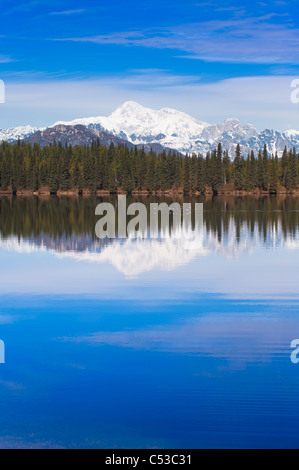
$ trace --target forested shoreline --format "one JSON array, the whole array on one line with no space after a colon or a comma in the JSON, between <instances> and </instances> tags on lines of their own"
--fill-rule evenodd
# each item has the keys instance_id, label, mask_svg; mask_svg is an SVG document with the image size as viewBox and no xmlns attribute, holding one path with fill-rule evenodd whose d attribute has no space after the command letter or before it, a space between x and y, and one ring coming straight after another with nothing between
<instances>
[{"instance_id":1,"label":"forested shoreline","mask_svg":"<svg viewBox=\"0 0 299 470\"><path fill-rule=\"evenodd\" d=\"M32 145L20 141L13 145L3 142L0 146L0 194L52 194L131 193L151 194L168 193L195 194L230 194L239 193L258 194L299 193L299 156L294 149L285 149L281 158L276 155L270 155L265 145L256 155L252 152L246 156L242 155L240 145L236 147L234 160L230 159L227 151L222 149L221 144L213 151L207 153L205 157L201 155L184 156L174 151L158 153L147 153L142 149L129 149L124 146L115 147L112 143L108 148L95 141L90 147L64 145L58 143L42 148L36 144Z\"/></svg>"}]
</instances>

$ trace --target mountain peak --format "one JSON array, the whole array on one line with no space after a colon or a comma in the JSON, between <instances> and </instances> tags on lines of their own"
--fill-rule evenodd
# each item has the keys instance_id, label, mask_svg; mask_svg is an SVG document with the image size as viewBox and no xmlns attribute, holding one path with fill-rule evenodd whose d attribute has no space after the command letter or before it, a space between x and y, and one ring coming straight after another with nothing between
<instances>
[{"instance_id":1,"label":"mountain peak","mask_svg":"<svg viewBox=\"0 0 299 470\"><path fill-rule=\"evenodd\" d=\"M266 144L270 153L277 150L280 155L286 145L289 148L295 147L299 150L299 131L290 130L283 133L266 130L259 133L252 124L243 124L236 118L231 117L220 123L214 125L200 121L181 111L167 107L156 110L142 105L132 100L123 103L113 112L108 117L102 116L78 119L68 122L59 121L47 129L53 129L54 125L75 126L80 125L85 127L87 132L78 129L54 130L63 134L57 137L71 141L89 142L97 133L102 132L110 134L109 139L113 136L130 146L143 145L158 151L164 148L170 148L185 154L200 153L204 154L214 149L219 142L233 157L235 145L239 143L245 155L250 149L256 152ZM34 132L45 130L27 127L0 130L0 140L6 140L14 143L19 138L27 140ZM46 136L41 136L44 140Z\"/></svg>"},{"instance_id":2,"label":"mountain peak","mask_svg":"<svg viewBox=\"0 0 299 470\"><path fill-rule=\"evenodd\" d=\"M149 108L147 108L140 104L134 101L129 100L120 105L118 108L109 115L109 118L111 118L125 114L130 115L138 113L145 113L149 111L153 111Z\"/></svg>"},{"instance_id":3,"label":"mountain peak","mask_svg":"<svg viewBox=\"0 0 299 470\"><path fill-rule=\"evenodd\" d=\"M133 100L128 100L121 104L117 109L124 108L144 108L146 107L137 102Z\"/></svg>"},{"instance_id":4,"label":"mountain peak","mask_svg":"<svg viewBox=\"0 0 299 470\"><path fill-rule=\"evenodd\" d=\"M146 109L144 106L137 102L132 100L128 100L120 105L114 112L119 111L117 110L134 109Z\"/></svg>"},{"instance_id":5,"label":"mountain peak","mask_svg":"<svg viewBox=\"0 0 299 470\"><path fill-rule=\"evenodd\" d=\"M224 123L236 124L240 124L240 121L236 118L228 118L226 119L225 119Z\"/></svg>"}]
</instances>

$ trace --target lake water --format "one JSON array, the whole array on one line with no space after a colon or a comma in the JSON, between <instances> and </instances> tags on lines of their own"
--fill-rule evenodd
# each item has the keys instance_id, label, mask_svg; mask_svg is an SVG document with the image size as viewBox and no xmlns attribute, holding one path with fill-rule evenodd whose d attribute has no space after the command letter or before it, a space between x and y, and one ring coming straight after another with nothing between
<instances>
[{"instance_id":1,"label":"lake water","mask_svg":"<svg viewBox=\"0 0 299 470\"><path fill-rule=\"evenodd\" d=\"M195 240L191 229L187 236L152 239L98 240L95 235L95 207L101 200L94 198L68 198L2 198L0 202L0 338L5 344L5 364L0 364L0 447L129 448L164 448L299 447L299 365L291 362L291 341L299 336L299 199L218 198L191 200L204 203L203 237Z\"/></svg>"}]
</instances>

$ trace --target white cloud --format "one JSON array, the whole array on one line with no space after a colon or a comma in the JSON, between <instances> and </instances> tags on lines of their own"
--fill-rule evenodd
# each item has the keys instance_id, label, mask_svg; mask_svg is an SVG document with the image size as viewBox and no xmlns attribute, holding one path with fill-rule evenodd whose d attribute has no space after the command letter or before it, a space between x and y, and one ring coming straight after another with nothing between
<instances>
[{"instance_id":1,"label":"white cloud","mask_svg":"<svg viewBox=\"0 0 299 470\"><path fill-rule=\"evenodd\" d=\"M196 118L213 123L222 121L228 117L237 117L244 123L253 123L258 129L273 128L283 131L290 128L299 129L299 106L291 103L290 95L292 90L290 86L292 79L297 78L290 76L250 77L228 79L213 83L203 83L189 76L188 77L172 75L158 70L140 70L125 76L117 75L100 79L88 80L73 80L31 81L24 83L6 81L6 103L0 107L0 128L30 124L35 126L50 125L59 120L71 120L75 118L110 114L117 107L125 101L132 100L153 108L172 107L188 113Z\"/></svg>"},{"instance_id":2,"label":"white cloud","mask_svg":"<svg viewBox=\"0 0 299 470\"><path fill-rule=\"evenodd\" d=\"M10 58L10 57L2 55L0 55L0 61L1 65L3 63L7 63L14 62L14 59Z\"/></svg>"},{"instance_id":3,"label":"white cloud","mask_svg":"<svg viewBox=\"0 0 299 470\"><path fill-rule=\"evenodd\" d=\"M185 51L187 57L199 59L210 62L251 63L274 64L293 63L298 64L299 30L286 22L274 22L278 15L270 14L263 17L242 17L225 20L216 20L159 28L120 32L82 37L74 37L56 40L63 40L79 42L90 42L100 44L111 44L129 46L138 46L161 49L171 49Z\"/></svg>"},{"instance_id":4,"label":"white cloud","mask_svg":"<svg viewBox=\"0 0 299 470\"><path fill-rule=\"evenodd\" d=\"M86 11L85 9L76 9L72 10L58 11L57 11L49 13L52 15L67 15L78 14L82 13Z\"/></svg>"}]
</instances>

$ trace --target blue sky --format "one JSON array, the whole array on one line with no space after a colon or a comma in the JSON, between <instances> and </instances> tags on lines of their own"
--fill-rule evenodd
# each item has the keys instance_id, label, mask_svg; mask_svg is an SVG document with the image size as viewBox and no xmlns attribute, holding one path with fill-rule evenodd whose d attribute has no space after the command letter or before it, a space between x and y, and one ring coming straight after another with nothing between
<instances>
[{"instance_id":1,"label":"blue sky","mask_svg":"<svg viewBox=\"0 0 299 470\"><path fill-rule=\"evenodd\" d=\"M166 106L180 109L200 119L216 123L230 116L238 117L242 122L251 122L259 128L274 127L278 129L299 128L299 107L290 102L290 84L292 79L299 77L299 32L297 2L280 0L269 3L254 0L249 2L229 1L173 1L153 0L141 2L134 0L109 2L111 1L43 1L1 2L0 33L0 77L6 84L6 103L0 105L0 127L29 124L38 126L51 124L56 121L96 115L107 115L123 102L130 99L155 108Z\"/></svg>"}]
</instances>

